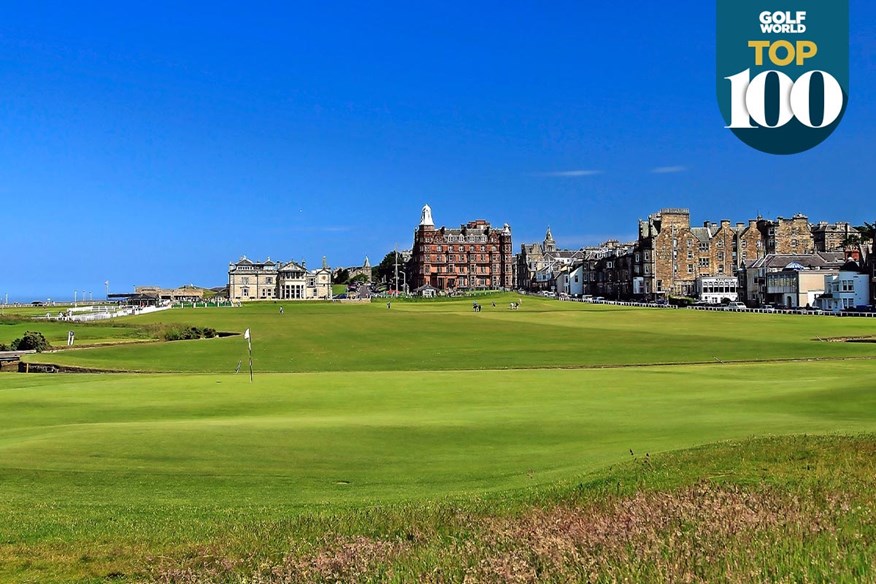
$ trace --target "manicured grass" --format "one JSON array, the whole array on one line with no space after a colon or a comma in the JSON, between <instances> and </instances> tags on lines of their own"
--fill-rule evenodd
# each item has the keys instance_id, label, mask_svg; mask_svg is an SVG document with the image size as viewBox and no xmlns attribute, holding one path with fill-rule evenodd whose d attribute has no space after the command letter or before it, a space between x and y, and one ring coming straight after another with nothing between
<instances>
[{"instance_id":1,"label":"manicured grass","mask_svg":"<svg viewBox=\"0 0 876 584\"><path fill-rule=\"evenodd\" d=\"M394 302L389 310L384 302L361 305L314 303L289 303L281 316L275 303L246 305L242 308L179 309L122 320L127 323L178 322L237 332L252 329L255 367L260 372L329 371L445 370L591 366L829 357L876 356L876 344L823 343L817 338L876 335L876 320L772 314L755 314L646 309L574 303L526 297L519 312L508 310L507 303L518 296L506 295L481 301L483 312L472 313L470 299L421 303ZM133 371L232 372L239 360L247 360L246 343L238 336L180 344L161 343L33 356L30 360L89 367Z\"/></svg>"},{"instance_id":2,"label":"manicured grass","mask_svg":"<svg viewBox=\"0 0 876 584\"><path fill-rule=\"evenodd\" d=\"M418 373L408 372L262 375L251 385L243 375L0 376L0 411L4 411L4 426L0 431L0 514L9 519L0 528L5 553L16 556L33 547L48 551L88 549L96 558L113 550L122 564L170 549L202 545L243 530L322 509L334 513L373 504L390 505L527 492L591 473L630 458L629 448L640 456L716 441L763 434L876 431L876 369L868 362L688 366L609 370L552 370Z\"/></svg>"},{"instance_id":3,"label":"manicured grass","mask_svg":"<svg viewBox=\"0 0 876 584\"><path fill-rule=\"evenodd\" d=\"M550 581L587 580L594 565L605 580L714 580L731 573L735 580L824 579L831 557L843 557L839 580L874 579L873 480L876 422L876 345L824 342L817 338L872 336L876 320L619 308L525 298L519 312L506 309L514 294L479 300L485 310L473 314L470 299L362 305L288 303L282 316L273 302L234 308L172 310L86 328L104 340L145 337L159 323L182 323L236 332L252 329L256 376L248 382L245 340L238 337L132 345L33 355L35 360L95 367L176 373L0 376L0 580L50 582L155 579L165 581L241 581L461 580L506 581L518 575ZM549 528L575 517L574 533L589 532L590 517L600 517L608 540L566 539ZM624 509L638 509L648 527L635 542L611 535L630 518ZM863 434L858 440L803 438L750 442L756 435ZM727 532L721 530L749 501L757 521ZM693 548L706 537L716 568ZM813 522L828 527L811 537L802 532ZM727 440L740 441L687 452L676 451ZM720 511L706 517L690 512L710 505ZM28 322L2 325L42 330ZM770 541L780 557L770 565ZM681 554L687 564L663 561ZM241 374L229 373L242 360Z\"/></svg>"},{"instance_id":4,"label":"manicured grass","mask_svg":"<svg viewBox=\"0 0 876 584\"><path fill-rule=\"evenodd\" d=\"M150 340L150 333L143 328L115 321L108 321L93 323L79 323L48 321L40 321L28 319L0 317L0 342L9 345L14 339L19 338L27 331L37 331L42 333L53 347L57 348L66 347L68 331L73 330L75 334L75 346L98 344L114 344L128 342L135 340Z\"/></svg>"}]
</instances>

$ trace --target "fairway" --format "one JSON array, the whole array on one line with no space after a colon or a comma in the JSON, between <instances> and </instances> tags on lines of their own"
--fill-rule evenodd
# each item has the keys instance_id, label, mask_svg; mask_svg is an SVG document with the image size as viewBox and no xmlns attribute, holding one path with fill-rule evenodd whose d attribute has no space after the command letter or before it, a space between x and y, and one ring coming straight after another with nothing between
<instances>
[{"instance_id":1,"label":"fairway","mask_svg":"<svg viewBox=\"0 0 876 584\"><path fill-rule=\"evenodd\" d=\"M241 308L177 309L119 320L120 325L143 326L170 323L211 327L219 331L241 333L248 328L252 331L255 369L260 372L289 372L441 370L567 367L598 367L618 365L876 356L876 343L828 343L818 339L876 335L876 319L654 309L585 304L526 297L519 312L508 310L508 302L519 298L508 294L482 300L483 312L473 313L470 300L422 302L394 302L389 310L382 301L369 304L286 304L282 315L276 303L250 304ZM246 344L240 336L171 343L139 343L124 347L98 348L31 356L28 360L109 370L220 373L234 371L238 361L247 359ZM118 327L118 335L135 335L136 328ZM55 335L66 334L66 323L55 323Z\"/></svg>"},{"instance_id":2,"label":"fairway","mask_svg":"<svg viewBox=\"0 0 876 584\"><path fill-rule=\"evenodd\" d=\"M469 300L360 305L286 304L282 316L273 303L240 308L171 310L90 329L96 337L125 341L145 335L141 325L175 321L230 332L254 331L255 379L232 371L247 354L243 337L112 346L34 355L34 360L143 373L0 376L0 514L8 519L0 525L1 578L75 579L120 565L137 574L150 555L181 552L273 522L324 513L358 513L373 506L417 505L526 497L639 458L721 441L771 435L876 433L876 344L825 342L827 338L873 336L874 320L643 309L587 305L526 298L520 311L506 310L508 295L472 314ZM79 565L74 551L84 547L101 560L98 568ZM42 559L33 564L23 562L27 553Z\"/></svg>"},{"instance_id":3,"label":"fairway","mask_svg":"<svg viewBox=\"0 0 876 584\"><path fill-rule=\"evenodd\" d=\"M223 508L240 504L291 507L314 504L377 503L517 489L569 478L629 458L628 450L651 453L756 434L876 431L876 369L868 362L724 366L719 373L707 366L611 370L560 370L443 372L433 374L385 373L375 380L373 374L269 374L250 386L241 375L133 376L1 377L0 409L8 414L0 434L1 472L5 500L28 506L62 491L70 501L85 498L126 506L184 501Z\"/></svg>"}]
</instances>

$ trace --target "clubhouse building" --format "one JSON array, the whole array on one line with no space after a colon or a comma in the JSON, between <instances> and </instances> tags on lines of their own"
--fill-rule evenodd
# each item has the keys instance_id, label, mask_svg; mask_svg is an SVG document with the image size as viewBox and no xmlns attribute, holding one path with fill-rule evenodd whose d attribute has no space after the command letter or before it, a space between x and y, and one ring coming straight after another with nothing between
<instances>
[{"instance_id":1,"label":"clubhouse building","mask_svg":"<svg viewBox=\"0 0 876 584\"><path fill-rule=\"evenodd\" d=\"M254 261L243 256L240 260L229 264L228 277L228 298L234 302L273 300L332 300L331 274L324 257L322 268L315 270L307 270L304 262L272 262L269 257L266 261Z\"/></svg>"}]
</instances>

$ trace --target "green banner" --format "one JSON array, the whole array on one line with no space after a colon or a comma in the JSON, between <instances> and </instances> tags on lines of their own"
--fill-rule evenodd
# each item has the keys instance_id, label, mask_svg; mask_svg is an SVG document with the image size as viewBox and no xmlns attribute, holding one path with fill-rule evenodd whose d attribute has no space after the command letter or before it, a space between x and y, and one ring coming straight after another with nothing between
<instances>
[{"instance_id":1,"label":"green banner","mask_svg":"<svg viewBox=\"0 0 876 584\"><path fill-rule=\"evenodd\" d=\"M755 149L772 154L793 154L809 150L822 142L836 129L844 114L848 101L849 53L849 0L717 0L717 19L716 82L718 103L727 128L741 140Z\"/></svg>"}]
</instances>

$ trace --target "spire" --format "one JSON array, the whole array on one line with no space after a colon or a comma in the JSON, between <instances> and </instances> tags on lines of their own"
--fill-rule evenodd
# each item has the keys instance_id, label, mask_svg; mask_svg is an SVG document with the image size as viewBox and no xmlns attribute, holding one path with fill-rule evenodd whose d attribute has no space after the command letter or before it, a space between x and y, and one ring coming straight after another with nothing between
<instances>
[{"instance_id":1,"label":"spire","mask_svg":"<svg viewBox=\"0 0 876 584\"><path fill-rule=\"evenodd\" d=\"M323 256L322 259L322 269L328 269L328 266L326 256Z\"/></svg>"},{"instance_id":2,"label":"spire","mask_svg":"<svg viewBox=\"0 0 876 584\"><path fill-rule=\"evenodd\" d=\"M422 226L429 226L434 227L431 209L428 204L423 206L421 213L421 219L419 225Z\"/></svg>"},{"instance_id":3,"label":"spire","mask_svg":"<svg viewBox=\"0 0 876 584\"><path fill-rule=\"evenodd\" d=\"M556 251L556 245L554 240L552 234L550 227L548 227L545 237L544 244L544 252L551 252Z\"/></svg>"},{"instance_id":4,"label":"spire","mask_svg":"<svg viewBox=\"0 0 876 584\"><path fill-rule=\"evenodd\" d=\"M369 259L367 255L365 257L364 265L363 263L363 268L371 268L370 260Z\"/></svg>"}]
</instances>

